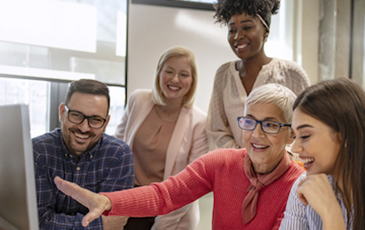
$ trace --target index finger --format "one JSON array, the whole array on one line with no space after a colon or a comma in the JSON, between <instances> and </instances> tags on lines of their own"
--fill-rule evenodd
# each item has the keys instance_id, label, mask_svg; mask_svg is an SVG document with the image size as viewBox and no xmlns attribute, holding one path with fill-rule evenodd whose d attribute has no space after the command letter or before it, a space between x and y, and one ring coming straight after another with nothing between
<instances>
[{"instance_id":1,"label":"index finger","mask_svg":"<svg viewBox=\"0 0 365 230\"><path fill-rule=\"evenodd\" d=\"M88 207L88 205L87 201L82 198L87 197L87 192L91 192L87 190L82 188L78 185L74 183L64 180L57 176L56 176L54 180L55 184L56 184L57 188L65 194L72 197L72 198L76 200L80 203L86 207Z\"/></svg>"}]
</instances>

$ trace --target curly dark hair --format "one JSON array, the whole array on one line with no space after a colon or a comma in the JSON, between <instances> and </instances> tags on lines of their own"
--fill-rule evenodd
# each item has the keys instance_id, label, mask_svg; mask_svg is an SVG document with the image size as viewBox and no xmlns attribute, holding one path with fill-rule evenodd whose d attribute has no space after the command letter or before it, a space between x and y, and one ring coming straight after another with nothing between
<instances>
[{"instance_id":1,"label":"curly dark hair","mask_svg":"<svg viewBox=\"0 0 365 230\"><path fill-rule=\"evenodd\" d=\"M216 11L214 18L218 19L215 21L222 24L227 24L231 17L236 14L240 14L244 13L255 16L259 14L267 24L270 28L271 19L271 15L277 13L279 9L280 5L280 0L217 0L219 1L213 5Z\"/></svg>"}]
</instances>

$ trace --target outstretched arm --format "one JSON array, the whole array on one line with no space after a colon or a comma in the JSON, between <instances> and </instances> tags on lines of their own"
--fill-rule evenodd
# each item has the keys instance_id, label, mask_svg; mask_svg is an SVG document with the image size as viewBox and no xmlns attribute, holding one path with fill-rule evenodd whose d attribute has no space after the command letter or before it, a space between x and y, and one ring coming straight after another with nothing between
<instances>
[{"instance_id":1,"label":"outstretched arm","mask_svg":"<svg viewBox=\"0 0 365 230\"><path fill-rule=\"evenodd\" d=\"M66 181L58 177L55 177L54 181L58 189L67 195L70 196L89 209L89 214L85 215L82 221L82 226L87 227L89 223L95 219L100 217L104 211L111 209L111 202L108 197L103 195L97 194L81 187L74 183Z\"/></svg>"},{"instance_id":2,"label":"outstretched arm","mask_svg":"<svg viewBox=\"0 0 365 230\"><path fill-rule=\"evenodd\" d=\"M180 173L160 183L154 183L149 186L144 186L137 188L108 193L96 194L80 187L73 183L68 182L56 177L54 182L58 189L74 199L90 210L82 220L82 225L87 226L93 220L101 215L112 216L133 216L138 217L164 215L170 212L186 205L199 198L213 189L212 175L211 171L215 161L211 160L213 154L205 154L189 165Z\"/></svg>"}]
</instances>

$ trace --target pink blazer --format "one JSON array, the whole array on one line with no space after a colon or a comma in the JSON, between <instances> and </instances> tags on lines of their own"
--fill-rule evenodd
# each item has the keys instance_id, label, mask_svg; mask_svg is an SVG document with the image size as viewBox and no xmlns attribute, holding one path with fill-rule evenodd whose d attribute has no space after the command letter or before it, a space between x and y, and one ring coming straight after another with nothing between
<instances>
[{"instance_id":1,"label":"pink blazer","mask_svg":"<svg viewBox=\"0 0 365 230\"><path fill-rule=\"evenodd\" d=\"M190 163L202 155L208 152L208 148L207 139L205 131L206 114L198 108L194 106L193 108L189 109L185 107L182 108L166 152L165 170L163 179L166 180L170 175L175 175L186 167ZM137 90L131 94L125 111L120 123L117 127L115 136L124 141L133 149L133 143L135 135L142 123L148 115L153 107L154 103L151 98L151 90ZM183 230L190 229L194 229L197 225L199 221L199 214L198 201L195 202L175 211L163 216L156 217L154 225L152 229L162 229L160 230L179 229Z\"/></svg>"}]
</instances>

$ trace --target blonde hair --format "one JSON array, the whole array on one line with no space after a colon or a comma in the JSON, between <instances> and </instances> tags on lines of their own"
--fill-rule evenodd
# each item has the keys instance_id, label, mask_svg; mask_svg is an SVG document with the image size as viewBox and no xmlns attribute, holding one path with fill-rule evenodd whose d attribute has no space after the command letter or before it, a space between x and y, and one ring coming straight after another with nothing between
<instances>
[{"instance_id":1,"label":"blonde hair","mask_svg":"<svg viewBox=\"0 0 365 230\"><path fill-rule=\"evenodd\" d=\"M160 58L157 67L155 74L154 80L154 84L152 90L152 99L155 104L160 105L166 105L164 99L164 95L160 87L160 74L163 67L167 60L173 57L187 57L190 63L192 76L193 80L190 89L183 99L183 106L190 108L192 107L194 103L197 86L198 77L197 73L197 69L195 57L194 53L188 49L184 47L172 47L165 51Z\"/></svg>"}]
</instances>

